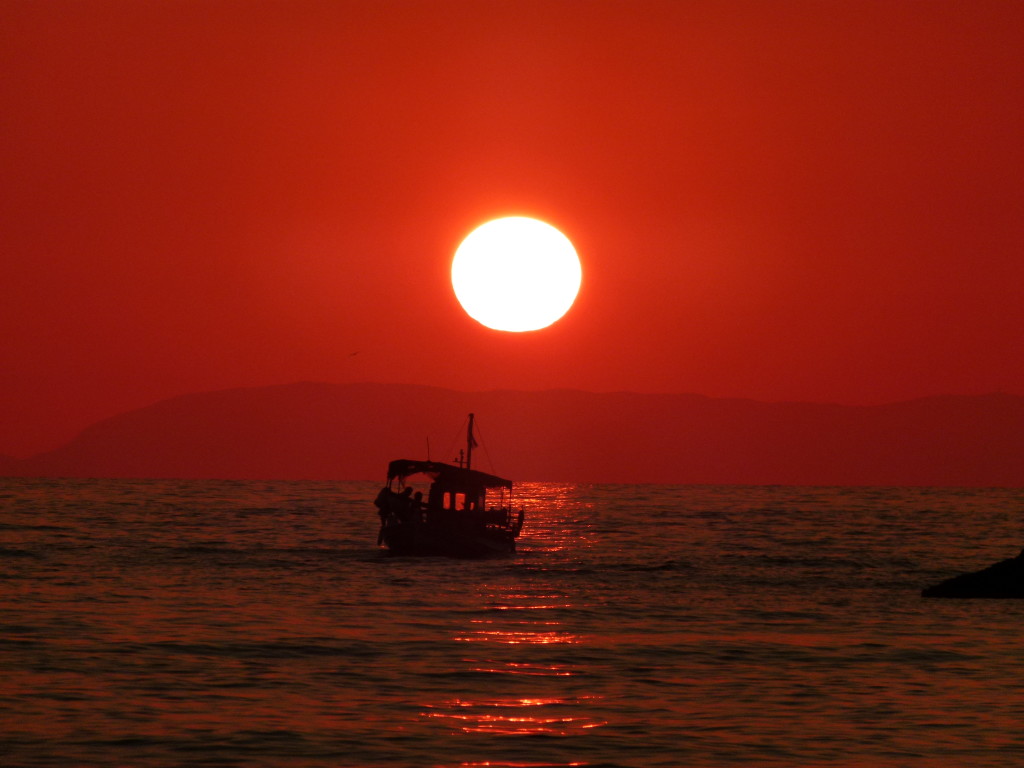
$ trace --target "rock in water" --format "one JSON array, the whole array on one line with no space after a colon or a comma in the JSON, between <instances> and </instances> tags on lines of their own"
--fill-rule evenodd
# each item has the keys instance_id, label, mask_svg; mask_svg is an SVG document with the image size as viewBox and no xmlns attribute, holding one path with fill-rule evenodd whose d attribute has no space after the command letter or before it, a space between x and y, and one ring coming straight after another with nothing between
<instances>
[{"instance_id":1,"label":"rock in water","mask_svg":"<svg viewBox=\"0 0 1024 768\"><path fill-rule=\"evenodd\" d=\"M921 597L967 598L1024 598L1024 550L1018 556L998 562L982 570L956 576L923 590Z\"/></svg>"}]
</instances>

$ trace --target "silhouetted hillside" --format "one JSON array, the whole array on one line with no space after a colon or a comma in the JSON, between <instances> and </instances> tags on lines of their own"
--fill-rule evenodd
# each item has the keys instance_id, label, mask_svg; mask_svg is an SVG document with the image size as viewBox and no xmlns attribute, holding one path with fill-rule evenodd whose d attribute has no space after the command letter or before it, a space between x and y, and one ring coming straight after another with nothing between
<instances>
[{"instance_id":1,"label":"silhouetted hillside","mask_svg":"<svg viewBox=\"0 0 1024 768\"><path fill-rule=\"evenodd\" d=\"M20 470L20 463L15 459L6 455L0 454L0 476L8 476L17 474Z\"/></svg>"},{"instance_id":2,"label":"silhouetted hillside","mask_svg":"<svg viewBox=\"0 0 1024 768\"><path fill-rule=\"evenodd\" d=\"M462 426L469 411L477 412L483 450L477 451L475 465L518 480L772 484L1024 486L1024 397L1005 395L935 397L875 407L760 402L687 395L600 394L571 391L466 393L412 385L297 384L196 394L171 399L97 423L62 448L15 464L9 473L50 476L187 477L311 479L382 479L390 458L426 456L428 438L433 459L451 460L463 443Z\"/></svg>"}]
</instances>

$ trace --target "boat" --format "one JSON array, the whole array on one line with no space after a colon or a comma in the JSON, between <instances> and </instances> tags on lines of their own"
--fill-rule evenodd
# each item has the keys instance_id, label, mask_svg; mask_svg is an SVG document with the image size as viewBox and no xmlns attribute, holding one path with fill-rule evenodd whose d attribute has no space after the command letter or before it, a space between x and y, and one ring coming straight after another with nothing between
<instances>
[{"instance_id":1,"label":"boat","mask_svg":"<svg viewBox=\"0 0 1024 768\"><path fill-rule=\"evenodd\" d=\"M521 507L516 513L512 505L512 481L472 468L472 451L477 445L474 435L474 414L470 413L468 422L466 447L454 464L428 460L397 459L389 463L386 483L375 500L381 524L377 543L393 555L434 555L468 558L508 555L515 552L515 543L524 523L525 512Z\"/></svg>"}]
</instances>

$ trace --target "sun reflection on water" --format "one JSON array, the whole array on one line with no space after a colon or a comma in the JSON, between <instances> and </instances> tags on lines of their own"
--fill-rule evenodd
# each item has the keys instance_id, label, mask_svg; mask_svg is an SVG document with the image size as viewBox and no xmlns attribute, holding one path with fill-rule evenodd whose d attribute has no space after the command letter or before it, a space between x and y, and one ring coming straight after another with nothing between
<instances>
[{"instance_id":1,"label":"sun reflection on water","mask_svg":"<svg viewBox=\"0 0 1024 768\"><path fill-rule=\"evenodd\" d=\"M503 762L484 761L482 762L464 762L459 764L461 768L483 768L487 767L492 768L573 768L579 766L585 766L590 764L585 762L574 762L554 764L546 762L542 763L532 762Z\"/></svg>"},{"instance_id":2,"label":"sun reflection on water","mask_svg":"<svg viewBox=\"0 0 1024 768\"><path fill-rule=\"evenodd\" d=\"M464 662L470 665L469 670L478 673L504 675L544 677L571 677L579 674L574 665L560 664L539 664L533 663L501 661L490 659L479 659L465 658Z\"/></svg>"},{"instance_id":3,"label":"sun reflection on water","mask_svg":"<svg viewBox=\"0 0 1024 768\"><path fill-rule=\"evenodd\" d=\"M551 579L551 569L561 567L567 552L576 558L585 544L587 526L578 524L578 517L587 511L562 506L551 499L524 499L537 513L529 516L520 558L508 568L495 571L478 586L474 608L450 634L451 640L475 651L461 658L467 684L444 699L423 704L419 716L456 734L481 736L520 737L524 736L577 737L608 724L595 714L602 697L584 689L587 669L577 658L578 650L589 641L574 619L582 607L580 597ZM544 766L587 765L583 762L480 762L461 762L462 766L502 766L506 768L540 768ZM571 489L565 489L566 503L572 505ZM550 486L542 490L551 495Z\"/></svg>"},{"instance_id":4,"label":"sun reflection on water","mask_svg":"<svg viewBox=\"0 0 1024 768\"><path fill-rule=\"evenodd\" d=\"M467 733L490 733L504 735L550 735L565 736L582 729L594 728L604 724L587 717L569 714L561 715L551 710L560 707L578 707L584 699L548 697L544 698L514 698L473 700L456 699L439 705L435 711L424 712L425 716L446 722L452 729Z\"/></svg>"},{"instance_id":5,"label":"sun reflection on water","mask_svg":"<svg viewBox=\"0 0 1024 768\"><path fill-rule=\"evenodd\" d=\"M580 636L560 629L551 629L547 628L561 626L556 622L542 622L537 625L531 625L526 622L517 622L514 629L496 626L491 620L471 620L472 624L481 625L464 633L455 635L454 640L461 642L493 642L507 645L530 644L578 644L582 641Z\"/></svg>"}]
</instances>

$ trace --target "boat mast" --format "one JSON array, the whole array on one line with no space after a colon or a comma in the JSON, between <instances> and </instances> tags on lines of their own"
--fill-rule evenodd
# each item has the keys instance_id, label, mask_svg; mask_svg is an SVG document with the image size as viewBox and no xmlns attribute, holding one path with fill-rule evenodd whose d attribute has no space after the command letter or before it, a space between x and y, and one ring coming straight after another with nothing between
<instances>
[{"instance_id":1,"label":"boat mast","mask_svg":"<svg viewBox=\"0 0 1024 768\"><path fill-rule=\"evenodd\" d=\"M466 469L471 469L471 464L472 450L476 442L473 435L474 421L475 415L470 412L469 417L467 433Z\"/></svg>"}]
</instances>

